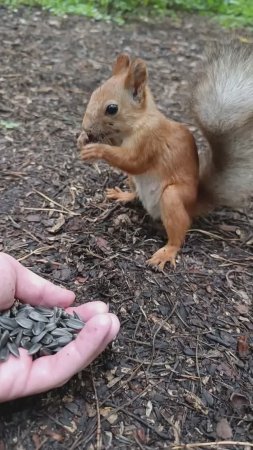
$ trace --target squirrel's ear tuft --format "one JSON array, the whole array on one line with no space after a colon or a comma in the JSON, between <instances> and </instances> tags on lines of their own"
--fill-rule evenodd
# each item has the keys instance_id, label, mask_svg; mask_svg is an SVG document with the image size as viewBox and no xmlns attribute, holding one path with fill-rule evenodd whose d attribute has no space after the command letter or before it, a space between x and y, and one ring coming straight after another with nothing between
<instances>
[{"instance_id":1,"label":"squirrel's ear tuft","mask_svg":"<svg viewBox=\"0 0 253 450\"><path fill-rule=\"evenodd\" d=\"M119 54L114 64L113 63L112 74L115 75L126 70L130 65L130 58L128 54L122 53L120 54Z\"/></svg>"},{"instance_id":2,"label":"squirrel's ear tuft","mask_svg":"<svg viewBox=\"0 0 253 450\"><path fill-rule=\"evenodd\" d=\"M133 97L137 99L141 99L144 95L145 87L147 83L147 80L148 76L146 64L143 60L138 58L134 61L131 64L128 71L128 74L125 81L125 87L128 89L132 90Z\"/></svg>"}]
</instances>

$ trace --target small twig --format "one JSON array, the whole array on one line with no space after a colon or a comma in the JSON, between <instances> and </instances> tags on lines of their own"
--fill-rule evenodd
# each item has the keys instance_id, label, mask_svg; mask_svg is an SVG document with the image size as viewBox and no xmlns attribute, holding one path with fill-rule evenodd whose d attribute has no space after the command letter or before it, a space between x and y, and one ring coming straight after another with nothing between
<instances>
[{"instance_id":1,"label":"small twig","mask_svg":"<svg viewBox=\"0 0 253 450\"><path fill-rule=\"evenodd\" d=\"M188 232L188 233L195 232L201 233L207 236L211 237L215 239L222 240L231 240L233 241L237 239L233 238L229 239L223 237L207 231L206 230L196 229L190 229Z\"/></svg>"},{"instance_id":2,"label":"small twig","mask_svg":"<svg viewBox=\"0 0 253 450\"><path fill-rule=\"evenodd\" d=\"M167 320L169 320L173 315L177 308L178 304L178 300L177 299L170 313L167 317ZM169 301L168 295L166 293L165 295L167 300Z\"/></svg>"},{"instance_id":3,"label":"small twig","mask_svg":"<svg viewBox=\"0 0 253 450\"><path fill-rule=\"evenodd\" d=\"M198 354L199 340L199 335L197 335L196 350L195 356L196 366L197 373L200 383L200 388L202 392L202 382L200 374L199 365L198 356L199 358Z\"/></svg>"},{"instance_id":4,"label":"small twig","mask_svg":"<svg viewBox=\"0 0 253 450\"><path fill-rule=\"evenodd\" d=\"M90 256L92 256L101 260L102 260L106 259L104 258L99 255L95 253L90 250L86 249L84 249L86 254Z\"/></svg>"},{"instance_id":5,"label":"small twig","mask_svg":"<svg viewBox=\"0 0 253 450\"><path fill-rule=\"evenodd\" d=\"M23 257L16 259L20 262L21 261L23 261L31 256L31 255L36 254L40 254L44 251L46 251L52 248L54 246L43 246L45 247L41 247L36 249L32 251L28 254L23 256Z\"/></svg>"},{"instance_id":6,"label":"small twig","mask_svg":"<svg viewBox=\"0 0 253 450\"><path fill-rule=\"evenodd\" d=\"M49 208L42 208L24 207L24 210L37 211L44 211L55 212L59 212L63 214L69 214L69 212L67 211L63 211L59 209Z\"/></svg>"},{"instance_id":7,"label":"small twig","mask_svg":"<svg viewBox=\"0 0 253 450\"><path fill-rule=\"evenodd\" d=\"M228 445L236 445L253 448L253 443L248 442L234 441L216 441L212 442L207 442L203 443L199 442L190 444L172 445L169 450L182 450L195 449L198 447L211 447L212 449L217 448L221 445L221 446Z\"/></svg>"},{"instance_id":8,"label":"small twig","mask_svg":"<svg viewBox=\"0 0 253 450\"><path fill-rule=\"evenodd\" d=\"M96 387L93 374L92 367L90 369L94 392L96 405L97 415L97 429L96 442L96 446L97 450L101 450L102 448L101 428L100 412L99 405L99 404Z\"/></svg>"},{"instance_id":9,"label":"small twig","mask_svg":"<svg viewBox=\"0 0 253 450\"><path fill-rule=\"evenodd\" d=\"M34 191L43 198L57 206L58 206L67 212L71 215L80 215L80 213L76 213L67 208L59 203L52 199L46 195L35 189Z\"/></svg>"},{"instance_id":10,"label":"small twig","mask_svg":"<svg viewBox=\"0 0 253 450\"><path fill-rule=\"evenodd\" d=\"M126 356L127 360L128 360L144 365L150 365L150 361L144 361L137 358L132 357L130 356ZM165 366L166 362L165 361L160 363L155 363L153 362L152 366Z\"/></svg>"},{"instance_id":11,"label":"small twig","mask_svg":"<svg viewBox=\"0 0 253 450\"><path fill-rule=\"evenodd\" d=\"M152 343L152 351L150 361L149 367L148 365L147 369L147 373L150 370L154 361L155 351L155 343L157 335L163 326L167 321L167 316L166 319L163 320L155 332L153 336Z\"/></svg>"},{"instance_id":12,"label":"small twig","mask_svg":"<svg viewBox=\"0 0 253 450\"><path fill-rule=\"evenodd\" d=\"M239 261L235 261L221 257L220 255L212 254L209 255L214 259L218 260L225 261L227 266L232 264L237 264L241 266L248 266L248 264L244 262ZM247 258L244 258L244 261L253 261L253 258L251 257ZM222 266L225 267L225 264Z\"/></svg>"},{"instance_id":13,"label":"small twig","mask_svg":"<svg viewBox=\"0 0 253 450\"><path fill-rule=\"evenodd\" d=\"M22 172L6 171L4 171L0 173L2 174L0 175L4 176L8 176L16 178L24 178L22 177L26 174Z\"/></svg>"}]
</instances>

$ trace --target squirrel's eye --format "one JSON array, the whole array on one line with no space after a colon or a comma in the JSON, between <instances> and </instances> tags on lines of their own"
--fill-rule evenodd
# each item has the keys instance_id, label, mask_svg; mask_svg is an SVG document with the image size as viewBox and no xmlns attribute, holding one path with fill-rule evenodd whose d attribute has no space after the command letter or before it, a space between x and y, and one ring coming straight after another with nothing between
<instances>
[{"instance_id":1,"label":"squirrel's eye","mask_svg":"<svg viewBox=\"0 0 253 450\"><path fill-rule=\"evenodd\" d=\"M106 109L105 113L108 115L115 115L118 111L118 105L114 104L111 104L107 106Z\"/></svg>"}]
</instances>

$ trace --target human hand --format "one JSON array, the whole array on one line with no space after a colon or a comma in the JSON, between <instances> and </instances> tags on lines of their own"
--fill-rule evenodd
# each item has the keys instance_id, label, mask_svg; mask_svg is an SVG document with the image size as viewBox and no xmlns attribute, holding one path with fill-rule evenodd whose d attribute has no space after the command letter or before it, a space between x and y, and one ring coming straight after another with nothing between
<instances>
[{"instance_id":1,"label":"human hand","mask_svg":"<svg viewBox=\"0 0 253 450\"><path fill-rule=\"evenodd\" d=\"M43 279L26 268L9 255L0 252L0 310L9 309L12 305L15 297L24 303L52 307L56 305L65 308L70 314L74 309L86 325L78 334L77 338L63 348L55 355L40 357L34 361L24 348L19 349L20 353L20 359L11 355L7 362L0 362L0 402L8 401L17 398L47 391L63 385L74 375L90 364L106 347L116 336L119 330L119 321L115 315L108 313L108 306L102 302L91 302L75 308L69 307L75 298L74 293Z\"/></svg>"}]
</instances>

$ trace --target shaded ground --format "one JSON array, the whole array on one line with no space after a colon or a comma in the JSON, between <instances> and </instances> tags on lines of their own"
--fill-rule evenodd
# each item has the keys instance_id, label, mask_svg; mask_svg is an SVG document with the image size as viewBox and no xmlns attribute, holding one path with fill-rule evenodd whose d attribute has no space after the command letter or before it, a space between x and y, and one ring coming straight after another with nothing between
<instances>
[{"instance_id":1,"label":"shaded ground","mask_svg":"<svg viewBox=\"0 0 253 450\"><path fill-rule=\"evenodd\" d=\"M187 80L194 67L206 39L218 36L221 40L224 32L199 19L189 18L176 25L169 22L155 26L135 25L119 28L110 24L90 22L82 18L59 19L40 12L23 10L20 15L0 9L0 119L0 142L1 180L0 249L10 253L39 274L75 290L79 304L91 299L101 299L110 303L111 310L119 315L122 325L120 336L95 364L58 391L0 406L0 449L94 449L99 435L96 407L100 412L103 448L132 449L174 448L171 444L214 441L225 436L224 417L229 422L234 440L253 442L252 409L253 368L252 341L253 322L252 317L252 210L238 212L220 211L195 224L185 243L176 270L166 269L164 274L155 272L145 266L145 261L164 241L164 234L145 214L139 203L128 207L116 206L103 200L104 186L125 185L123 176L105 165L85 166L79 161L75 146L75 133L81 122L85 102L95 86L109 74L110 64L117 52L123 50L140 55L149 62L153 90L162 110L175 119L187 120L186 110ZM250 346L245 355L237 343L240 335L248 337ZM217 422L221 431L216 432Z\"/></svg>"}]
</instances>

